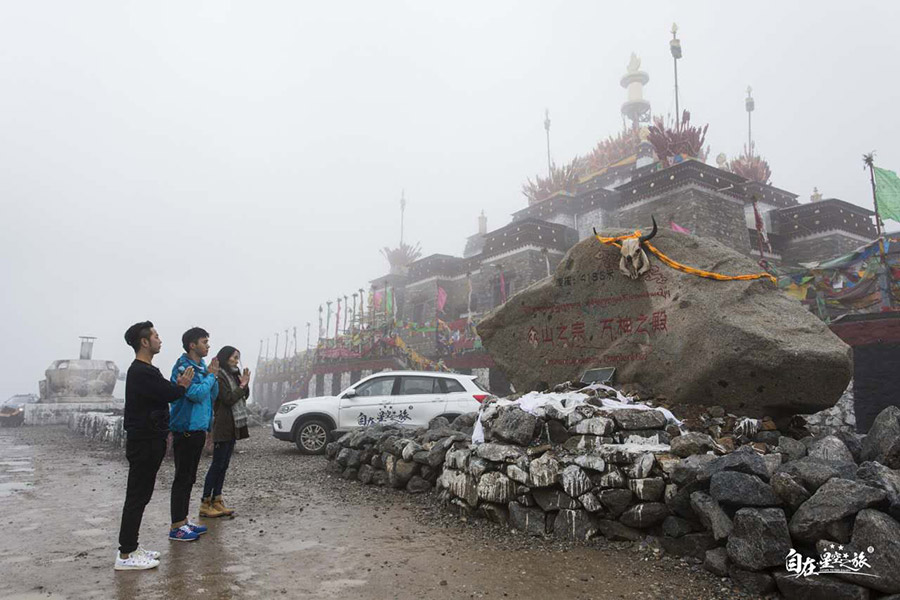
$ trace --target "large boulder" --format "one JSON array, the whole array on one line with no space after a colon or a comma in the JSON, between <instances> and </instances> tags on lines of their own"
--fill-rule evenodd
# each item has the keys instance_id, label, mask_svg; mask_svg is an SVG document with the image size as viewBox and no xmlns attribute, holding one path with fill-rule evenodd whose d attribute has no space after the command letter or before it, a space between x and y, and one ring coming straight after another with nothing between
<instances>
[{"instance_id":1,"label":"large boulder","mask_svg":"<svg viewBox=\"0 0 900 600\"><path fill-rule=\"evenodd\" d=\"M728 539L726 548L730 559L740 568L748 570L759 570L784 564L785 559L791 548L791 540L785 515L781 509L775 508L759 509L746 508L736 511L733 531Z\"/></svg>"},{"instance_id":2,"label":"large boulder","mask_svg":"<svg viewBox=\"0 0 900 600\"><path fill-rule=\"evenodd\" d=\"M511 502L509 505L509 523L511 527L523 533L533 536L540 537L545 534L546 524L546 516L543 510L539 508L529 508L522 506L516 502Z\"/></svg>"},{"instance_id":3,"label":"large boulder","mask_svg":"<svg viewBox=\"0 0 900 600\"><path fill-rule=\"evenodd\" d=\"M892 469L900 468L900 408L889 406L877 416L862 444L861 457L862 461L876 461Z\"/></svg>"},{"instance_id":4,"label":"large boulder","mask_svg":"<svg viewBox=\"0 0 900 600\"><path fill-rule=\"evenodd\" d=\"M790 521L790 533L796 539L809 543L814 543L821 538L828 538L830 533L829 525L850 517L864 509L886 505L888 496L884 490L861 483L843 479L834 478L822 485L811 498L799 506Z\"/></svg>"},{"instance_id":5,"label":"large boulder","mask_svg":"<svg viewBox=\"0 0 900 600\"><path fill-rule=\"evenodd\" d=\"M575 510L561 509L557 515L554 523L553 530L554 536L558 538L573 541L586 541L595 535L598 530L595 518L583 510Z\"/></svg>"},{"instance_id":6,"label":"large boulder","mask_svg":"<svg viewBox=\"0 0 900 600\"><path fill-rule=\"evenodd\" d=\"M533 437L535 428L537 424L537 417L529 413L522 410L516 406L513 406L501 411L500 417L493 423L492 430L494 437L500 440L524 446L527 446Z\"/></svg>"},{"instance_id":7,"label":"large boulder","mask_svg":"<svg viewBox=\"0 0 900 600\"><path fill-rule=\"evenodd\" d=\"M775 416L815 412L835 405L851 378L850 349L815 316L764 279L749 281L717 281L673 270L651 255L651 270L634 281L618 271L620 250L590 237L574 246L560 262L554 274L517 294L479 323L479 336L497 364L519 391L578 379L586 368L615 366L617 382L637 384L679 403L717 405L746 414ZM755 261L713 240L660 230L652 244L674 260L696 268L736 275L760 272ZM602 232L611 236L629 232L619 230Z\"/></svg>"},{"instance_id":8,"label":"large boulder","mask_svg":"<svg viewBox=\"0 0 900 600\"><path fill-rule=\"evenodd\" d=\"M871 597L868 588L845 582L828 575L819 575L803 577L797 577L784 571L777 571L774 576L779 591L786 598L792 600L867 600Z\"/></svg>"},{"instance_id":9,"label":"large boulder","mask_svg":"<svg viewBox=\"0 0 900 600\"><path fill-rule=\"evenodd\" d=\"M900 593L900 524L888 515L872 509L865 509L859 512L855 520L851 541L857 551L865 551L871 568L861 572L876 576L868 578L864 575L842 575L842 577L856 583L887 593ZM870 547L874 552L867 552Z\"/></svg>"},{"instance_id":10,"label":"large boulder","mask_svg":"<svg viewBox=\"0 0 900 600\"><path fill-rule=\"evenodd\" d=\"M734 471L722 471L712 475L710 482L710 495L720 502L733 506L755 506L764 507L777 505L778 501L770 485L764 482L757 476Z\"/></svg>"}]
</instances>

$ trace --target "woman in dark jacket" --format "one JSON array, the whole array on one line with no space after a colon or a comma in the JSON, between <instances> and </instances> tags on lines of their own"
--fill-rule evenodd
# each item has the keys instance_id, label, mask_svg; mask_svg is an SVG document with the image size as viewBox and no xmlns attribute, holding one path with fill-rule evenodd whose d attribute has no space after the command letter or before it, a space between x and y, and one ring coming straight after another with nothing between
<instances>
[{"instance_id":1,"label":"woman in dark jacket","mask_svg":"<svg viewBox=\"0 0 900 600\"><path fill-rule=\"evenodd\" d=\"M250 370L246 368L240 371L240 352L232 346L225 346L218 352L217 357L221 367L218 377L219 388L217 397L214 402L212 431L213 451L213 459L205 478L204 490L199 516L206 517L230 516L235 512L226 507L222 498L222 490L225 477L237 440L248 438L246 399L249 395Z\"/></svg>"}]
</instances>

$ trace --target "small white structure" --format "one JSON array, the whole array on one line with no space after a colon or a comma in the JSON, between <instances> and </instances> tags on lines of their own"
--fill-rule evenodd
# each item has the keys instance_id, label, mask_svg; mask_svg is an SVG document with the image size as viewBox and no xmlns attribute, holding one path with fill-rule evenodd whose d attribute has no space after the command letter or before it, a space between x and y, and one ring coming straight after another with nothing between
<instances>
[{"instance_id":1,"label":"small white structure","mask_svg":"<svg viewBox=\"0 0 900 600\"><path fill-rule=\"evenodd\" d=\"M40 401L25 407L25 425L66 424L72 413L123 408L123 404L112 396L120 370L113 361L93 360L92 355L94 337L82 336L79 359L55 360L45 372L46 379L40 381Z\"/></svg>"}]
</instances>

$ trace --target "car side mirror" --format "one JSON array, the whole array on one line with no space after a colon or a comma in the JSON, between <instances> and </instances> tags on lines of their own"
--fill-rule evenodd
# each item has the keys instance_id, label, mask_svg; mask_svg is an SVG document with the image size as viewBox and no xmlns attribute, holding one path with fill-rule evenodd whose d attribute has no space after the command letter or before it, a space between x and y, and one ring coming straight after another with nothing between
<instances>
[{"instance_id":1,"label":"car side mirror","mask_svg":"<svg viewBox=\"0 0 900 600\"><path fill-rule=\"evenodd\" d=\"M344 398L353 398L358 396L358 395L355 389L351 389L346 392L345 391Z\"/></svg>"}]
</instances>

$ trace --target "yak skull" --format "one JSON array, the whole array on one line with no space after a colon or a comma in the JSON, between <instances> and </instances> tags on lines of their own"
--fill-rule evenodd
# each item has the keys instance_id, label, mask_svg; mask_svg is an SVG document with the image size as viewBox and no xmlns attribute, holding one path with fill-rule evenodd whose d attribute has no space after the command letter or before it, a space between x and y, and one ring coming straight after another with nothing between
<instances>
[{"instance_id":1,"label":"yak skull","mask_svg":"<svg viewBox=\"0 0 900 600\"><path fill-rule=\"evenodd\" d=\"M653 238L657 232L657 226L655 218L651 217L653 224L653 229L649 235L622 240L621 248L620 269L621 272L632 279L637 279L643 274L649 271L650 265L649 259L644 251L642 247L643 243Z\"/></svg>"}]
</instances>

